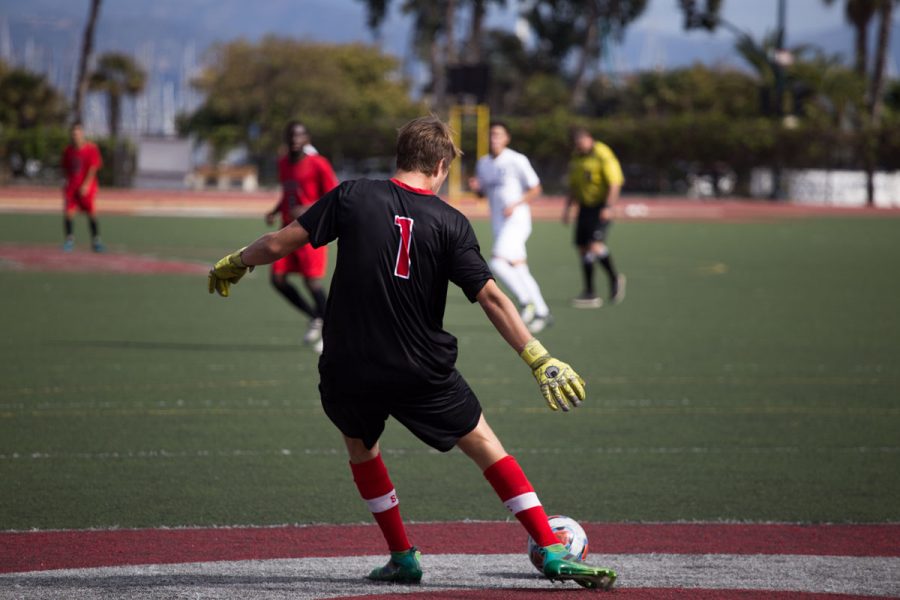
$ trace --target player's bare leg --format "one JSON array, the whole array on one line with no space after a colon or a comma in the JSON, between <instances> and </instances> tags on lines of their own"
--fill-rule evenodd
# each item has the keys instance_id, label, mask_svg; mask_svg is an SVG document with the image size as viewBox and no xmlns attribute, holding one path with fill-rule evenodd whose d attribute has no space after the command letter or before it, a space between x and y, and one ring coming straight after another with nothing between
<instances>
[{"instance_id":1,"label":"player's bare leg","mask_svg":"<svg viewBox=\"0 0 900 600\"><path fill-rule=\"evenodd\" d=\"M541 552L544 556L544 575L554 581L572 580L583 587L591 589L609 589L615 581L616 573L609 569L595 567L567 559L568 551L554 535L549 525L547 516L532 487L514 458L507 454L500 441L482 415L474 430L459 440L458 447L478 465L503 502L541 547Z\"/></svg>"},{"instance_id":2,"label":"player's bare leg","mask_svg":"<svg viewBox=\"0 0 900 600\"><path fill-rule=\"evenodd\" d=\"M416 584L421 581L422 571L420 563L421 553L409 543L399 511L398 497L381 458L378 442L368 449L363 440L344 436L344 441L347 448L354 480L361 495L372 513L382 532L390 550L391 557L385 565L374 569L366 577L373 581L407 584Z\"/></svg>"},{"instance_id":3,"label":"player's bare leg","mask_svg":"<svg viewBox=\"0 0 900 600\"><path fill-rule=\"evenodd\" d=\"M479 468L483 471L508 455L499 439L488 424L482 414L478 423L474 429L459 440L457 446L470 458L477 464Z\"/></svg>"}]
</instances>

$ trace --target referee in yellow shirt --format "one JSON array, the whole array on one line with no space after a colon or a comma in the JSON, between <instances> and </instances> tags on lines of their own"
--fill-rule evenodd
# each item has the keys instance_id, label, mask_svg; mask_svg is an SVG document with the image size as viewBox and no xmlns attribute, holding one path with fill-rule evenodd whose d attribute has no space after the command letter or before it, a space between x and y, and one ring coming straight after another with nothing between
<instances>
[{"instance_id":1,"label":"referee in yellow shirt","mask_svg":"<svg viewBox=\"0 0 900 600\"><path fill-rule=\"evenodd\" d=\"M610 148L606 145L596 141L587 129L580 127L573 129L572 137L575 150L569 165L569 193L562 220L568 226L572 205L577 203L579 207L575 230L575 242L581 258L584 278L584 292L572 301L575 308L597 308L602 306L602 299L596 295L594 288L594 263L598 262L606 271L609 281L611 303L617 303L623 300L625 295L625 276L616 271L606 240L612 216L612 208L618 200L624 178L619 162Z\"/></svg>"}]
</instances>

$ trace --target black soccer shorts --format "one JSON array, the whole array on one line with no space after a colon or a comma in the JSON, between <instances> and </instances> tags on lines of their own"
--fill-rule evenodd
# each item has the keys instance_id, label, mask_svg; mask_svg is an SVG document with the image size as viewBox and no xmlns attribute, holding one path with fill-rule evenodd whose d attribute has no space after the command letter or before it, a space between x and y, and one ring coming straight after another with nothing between
<instances>
[{"instance_id":1,"label":"black soccer shorts","mask_svg":"<svg viewBox=\"0 0 900 600\"><path fill-rule=\"evenodd\" d=\"M586 246L596 241L603 242L606 240L612 221L601 219L600 214L604 206L588 207L581 206L579 210L575 231L575 246Z\"/></svg>"},{"instance_id":2,"label":"black soccer shorts","mask_svg":"<svg viewBox=\"0 0 900 600\"><path fill-rule=\"evenodd\" d=\"M383 433L388 416L393 417L427 445L441 452L446 452L455 447L459 439L472 431L478 424L482 411L479 400L460 374L453 383L415 394L403 394L399 385L395 393L329 393L329 386L324 382L319 385L322 405L328 417L345 436L362 440L366 448L371 449Z\"/></svg>"}]
</instances>

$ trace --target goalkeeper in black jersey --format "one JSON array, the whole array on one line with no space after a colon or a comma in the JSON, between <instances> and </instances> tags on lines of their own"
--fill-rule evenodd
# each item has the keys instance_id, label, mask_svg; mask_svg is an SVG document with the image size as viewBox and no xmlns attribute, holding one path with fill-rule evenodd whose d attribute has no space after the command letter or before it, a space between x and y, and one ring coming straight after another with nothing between
<instances>
[{"instance_id":1,"label":"goalkeeper in black jersey","mask_svg":"<svg viewBox=\"0 0 900 600\"><path fill-rule=\"evenodd\" d=\"M292 223L221 259L209 273L208 288L224 297L252 266L268 264L307 243L316 248L337 240L339 251L326 307L323 353L319 362L321 402L327 415L342 433L356 486L380 527L392 556L386 565L372 570L369 580L417 584L423 576L418 551L409 541L400 514L398 497L383 462L378 441L388 417L394 417L425 443L442 452L457 446L478 465L498 495L542 549L544 575L553 580L573 580L587 588L609 588L615 580L616 572L568 560L566 549L554 535L538 497L516 460L508 455L483 416L478 399L456 368L457 339L442 328L449 282L459 286L471 302L478 302L495 328L529 365L551 410L569 411L585 399L584 382L570 366L556 359L530 334L512 302L501 292L480 253L478 242L467 218L435 195L447 176L449 165L459 154L448 127L435 117L423 117L406 124L398 134L396 176L388 181L360 180L345 182L329 192Z\"/></svg>"}]
</instances>

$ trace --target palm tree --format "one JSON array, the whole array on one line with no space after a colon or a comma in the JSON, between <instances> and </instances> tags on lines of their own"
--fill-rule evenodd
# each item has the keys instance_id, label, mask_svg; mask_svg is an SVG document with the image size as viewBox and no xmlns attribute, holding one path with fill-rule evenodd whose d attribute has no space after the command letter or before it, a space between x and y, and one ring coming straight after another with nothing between
<instances>
[{"instance_id":1,"label":"palm tree","mask_svg":"<svg viewBox=\"0 0 900 600\"><path fill-rule=\"evenodd\" d=\"M108 113L109 131L113 147L111 166L114 184L122 184L120 169L121 163L120 159L121 149L118 142L122 96L135 96L143 90L146 82L146 73L129 55L112 52L103 55L98 59L97 66L90 76L88 88L92 91L105 93L108 101Z\"/></svg>"},{"instance_id":2,"label":"palm tree","mask_svg":"<svg viewBox=\"0 0 900 600\"><path fill-rule=\"evenodd\" d=\"M877 41L875 62L872 75L869 99L869 115L876 126L880 121L883 104L886 64L887 56L890 46L890 37L892 24L894 0L880 0L878 8L880 22Z\"/></svg>"},{"instance_id":3,"label":"palm tree","mask_svg":"<svg viewBox=\"0 0 900 600\"><path fill-rule=\"evenodd\" d=\"M118 138L121 109L121 103L123 96L134 96L143 91L146 81L146 73L130 56L119 53L112 52L102 55L98 60L97 66L90 76L89 81L89 87L90 91L106 93L108 103L108 115L110 136L114 139Z\"/></svg>"},{"instance_id":4,"label":"palm tree","mask_svg":"<svg viewBox=\"0 0 900 600\"><path fill-rule=\"evenodd\" d=\"M856 30L856 46L855 69L864 78L868 80L866 120L868 127L863 126L863 160L867 178L867 201L870 206L874 206L874 174L876 166L877 150L872 139L872 128L879 125L882 111L886 64L890 41L890 32L892 24L893 7L896 0L847 0L845 7L846 18ZM868 26L877 13L880 20L874 65L870 74L868 70ZM822 0L827 4L833 4L833 0Z\"/></svg>"},{"instance_id":5,"label":"palm tree","mask_svg":"<svg viewBox=\"0 0 900 600\"><path fill-rule=\"evenodd\" d=\"M6 72L6 65L0 61L0 124L14 128L23 129L64 123L66 113L66 103L64 97L41 75L17 68Z\"/></svg>"},{"instance_id":6,"label":"palm tree","mask_svg":"<svg viewBox=\"0 0 900 600\"><path fill-rule=\"evenodd\" d=\"M506 0L469 0L471 13L470 20L468 37L466 45L465 58L469 64L475 64L484 62L484 20L489 3L493 2L501 6L506 6Z\"/></svg>"},{"instance_id":7,"label":"palm tree","mask_svg":"<svg viewBox=\"0 0 900 600\"><path fill-rule=\"evenodd\" d=\"M577 58L572 75L573 84L571 102L573 108L581 108L585 102L589 66L600 57L604 38L609 35L621 38L628 25L642 14L647 4L647 0L536 0L526 15L531 26L539 37L547 53L558 61L560 67L573 49L577 50Z\"/></svg>"},{"instance_id":8,"label":"palm tree","mask_svg":"<svg viewBox=\"0 0 900 600\"><path fill-rule=\"evenodd\" d=\"M400 10L405 14L410 15L414 18L413 33L413 46L420 59L427 62L432 78L432 90L437 108L443 108L446 85L445 67L447 59L455 60L455 41L453 37L453 26L457 4L455 0L404 0ZM390 7L391 0L361 0L367 7L367 23L376 38L380 37L380 28ZM445 33L445 46L441 49L440 38Z\"/></svg>"},{"instance_id":9,"label":"palm tree","mask_svg":"<svg viewBox=\"0 0 900 600\"><path fill-rule=\"evenodd\" d=\"M73 111L75 120L81 119L84 96L88 88L88 79L87 70L93 50L94 34L95 27L99 14L101 0L91 0L91 6L87 22L84 31L80 57L77 83Z\"/></svg>"},{"instance_id":10,"label":"palm tree","mask_svg":"<svg viewBox=\"0 0 900 600\"><path fill-rule=\"evenodd\" d=\"M845 19L854 27L855 37L855 49L854 68L860 76L865 77L868 69L868 33L869 25L876 13L879 0L847 0L845 6ZM829 6L834 4L834 0L822 0Z\"/></svg>"}]
</instances>

